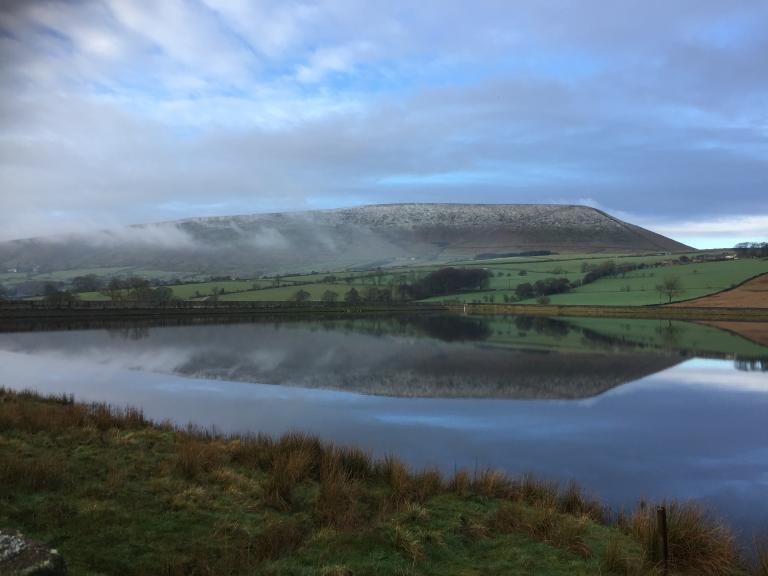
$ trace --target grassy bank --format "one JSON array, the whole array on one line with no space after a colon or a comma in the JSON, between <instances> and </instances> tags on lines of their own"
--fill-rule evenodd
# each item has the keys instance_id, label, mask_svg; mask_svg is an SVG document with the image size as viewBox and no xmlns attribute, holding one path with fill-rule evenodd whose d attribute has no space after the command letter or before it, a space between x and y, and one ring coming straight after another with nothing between
<instances>
[{"instance_id":1,"label":"grassy bank","mask_svg":"<svg viewBox=\"0 0 768 576\"><path fill-rule=\"evenodd\" d=\"M609 525L607 511L573 485L563 489L528 477L516 481L493 471L459 472L447 479L432 469L414 473L393 457L375 462L361 450L332 446L298 433L275 439L264 437L224 437L148 423L138 411L75 403L69 398L46 398L0 390L0 526L18 528L59 548L74 574L314 574L337 575L388 574L535 574L540 575L657 574L655 508L647 505ZM674 574L744 574L730 533L691 505L671 504L669 522Z\"/></svg>"}]
</instances>

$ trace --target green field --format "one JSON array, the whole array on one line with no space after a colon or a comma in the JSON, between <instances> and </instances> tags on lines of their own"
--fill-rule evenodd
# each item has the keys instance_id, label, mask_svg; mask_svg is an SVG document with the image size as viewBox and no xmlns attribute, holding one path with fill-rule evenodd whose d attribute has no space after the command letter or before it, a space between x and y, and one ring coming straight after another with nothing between
<instances>
[{"instance_id":1,"label":"green field","mask_svg":"<svg viewBox=\"0 0 768 576\"><path fill-rule=\"evenodd\" d=\"M598 280L575 288L566 293L549 296L551 304L636 306L661 303L656 287L668 276L678 276L681 283L681 291L672 301L686 300L721 291L759 274L768 272L768 260L749 259L681 264L678 260L682 254L623 255L619 254L569 254L532 257L519 257L457 261L446 265L485 269L491 273L487 289L433 298L428 301L467 303L495 303L516 302L515 289L520 284L550 278L566 278L572 283L580 281L585 276L584 265L596 266L609 261L618 264L644 264L652 267ZM374 271L344 271L286 275L247 279L184 283L170 286L175 297L185 300L203 299L214 294L222 301L290 301L299 289L310 293L310 300L318 301L327 290L337 292L341 301L348 289L355 287L361 294L369 287L394 289L397 284L411 284L445 265L416 266L388 268ZM49 279L66 280L85 273L120 274L124 269L99 269L61 272L51 275ZM145 277L170 279L172 272L133 270ZM107 300L103 293L92 292L79 295L84 300ZM724 253L719 250L686 254L690 257ZM520 303L535 303L537 299L527 299Z\"/></svg>"},{"instance_id":2,"label":"green field","mask_svg":"<svg viewBox=\"0 0 768 576\"><path fill-rule=\"evenodd\" d=\"M680 278L682 292L671 301L686 300L725 290L754 276L768 272L768 261L755 259L740 260L681 265L634 271L622 277L601 279L593 283L582 286L567 293L550 296L551 304L618 305L642 305L666 303L668 299L660 296L654 287L667 276L676 276Z\"/></svg>"},{"instance_id":3,"label":"green field","mask_svg":"<svg viewBox=\"0 0 768 576\"><path fill-rule=\"evenodd\" d=\"M310 300L319 301L326 290L330 290L338 293L338 300L342 301L345 293L353 286L345 284L317 283L316 284L283 286L279 288L271 288L231 294L227 294L219 296L219 301L284 301L293 299L297 291L304 290L310 294ZM357 284L356 288L362 287Z\"/></svg>"},{"instance_id":4,"label":"green field","mask_svg":"<svg viewBox=\"0 0 768 576\"><path fill-rule=\"evenodd\" d=\"M487 335L482 341L489 344L527 350L555 350L573 352L599 352L608 349L644 353L656 351L720 357L763 358L768 354L768 348L729 331L699 323L675 320L569 317L471 316L464 317L479 320L487 329Z\"/></svg>"}]
</instances>

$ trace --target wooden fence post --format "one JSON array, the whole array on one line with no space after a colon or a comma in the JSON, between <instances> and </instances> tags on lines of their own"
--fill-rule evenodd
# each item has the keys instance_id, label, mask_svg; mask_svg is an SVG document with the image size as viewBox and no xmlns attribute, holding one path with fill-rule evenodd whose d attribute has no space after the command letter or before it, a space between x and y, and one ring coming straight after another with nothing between
<instances>
[{"instance_id":1,"label":"wooden fence post","mask_svg":"<svg viewBox=\"0 0 768 576\"><path fill-rule=\"evenodd\" d=\"M667 518L665 506L659 506L657 509L657 521L661 551L662 569L662 573L664 576L668 576L669 572L669 556L668 541Z\"/></svg>"}]
</instances>

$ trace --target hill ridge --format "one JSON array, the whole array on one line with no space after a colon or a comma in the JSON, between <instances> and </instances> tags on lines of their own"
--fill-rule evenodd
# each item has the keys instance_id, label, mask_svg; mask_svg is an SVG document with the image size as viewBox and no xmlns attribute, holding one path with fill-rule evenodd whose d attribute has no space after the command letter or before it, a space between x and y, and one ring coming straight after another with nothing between
<instances>
[{"instance_id":1,"label":"hill ridge","mask_svg":"<svg viewBox=\"0 0 768 576\"><path fill-rule=\"evenodd\" d=\"M171 271L237 275L327 270L419 263L437 263L470 258L481 253L504 253L535 250L549 250L553 252L604 252L625 253L690 251L689 247L651 231L623 221L596 208L575 204L477 204L455 203L395 203L291 212L279 212L191 218L55 237L41 237L0 243L0 269L79 269L116 266Z\"/></svg>"}]
</instances>

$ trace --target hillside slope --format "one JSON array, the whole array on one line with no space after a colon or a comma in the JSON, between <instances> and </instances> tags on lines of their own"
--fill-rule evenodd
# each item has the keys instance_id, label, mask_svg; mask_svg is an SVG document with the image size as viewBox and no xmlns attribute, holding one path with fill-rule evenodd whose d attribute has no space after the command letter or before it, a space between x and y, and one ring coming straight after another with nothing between
<instances>
[{"instance_id":1,"label":"hillside slope","mask_svg":"<svg viewBox=\"0 0 768 576\"><path fill-rule=\"evenodd\" d=\"M487 253L504 253L537 250L560 252L626 252L680 251L690 249L675 241L640 227L622 221L594 208L568 205L392 204L330 210L199 218L63 236L29 239L0 243L0 268L53 270L124 266L147 269L217 273L253 274L387 265L418 262L440 262Z\"/></svg>"}]
</instances>

